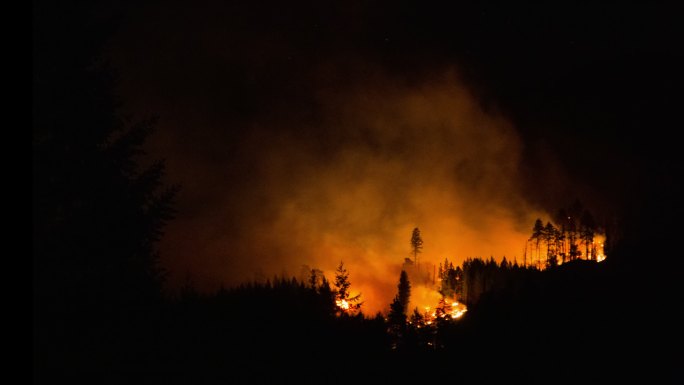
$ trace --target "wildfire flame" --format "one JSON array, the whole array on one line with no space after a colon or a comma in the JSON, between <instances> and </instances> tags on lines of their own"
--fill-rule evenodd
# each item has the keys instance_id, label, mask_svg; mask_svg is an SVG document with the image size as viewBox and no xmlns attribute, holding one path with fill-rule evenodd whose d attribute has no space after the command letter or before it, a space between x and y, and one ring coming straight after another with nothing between
<instances>
[{"instance_id":1,"label":"wildfire flame","mask_svg":"<svg viewBox=\"0 0 684 385\"><path fill-rule=\"evenodd\" d=\"M452 310L450 314L451 318L456 319L460 318L466 311L467 313L467 308L465 305L458 302L453 302L451 306L452 306Z\"/></svg>"},{"instance_id":2,"label":"wildfire flame","mask_svg":"<svg viewBox=\"0 0 684 385\"><path fill-rule=\"evenodd\" d=\"M467 306L464 304L454 300L450 302L448 301L446 302L444 307L438 316L438 310L429 306L424 306L423 321L425 325L431 325L435 322L437 318L441 318L447 320L455 320L461 318L467 311ZM421 328L421 325L417 325L417 327Z\"/></svg>"},{"instance_id":3,"label":"wildfire flame","mask_svg":"<svg viewBox=\"0 0 684 385\"><path fill-rule=\"evenodd\" d=\"M600 240L598 243L599 245L598 249L597 247L598 252L596 257L596 261L599 262L605 261L606 257L604 253L604 245L603 241Z\"/></svg>"},{"instance_id":4,"label":"wildfire flame","mask_svg":"<svg viewBox=\"0 0 684 385\"><path fill-rule=\"evenodd\" d=\"M350 309L350 305L349 305L348 301L344 300L336 300L336 305L341 309L346 311Z\"/></svg>"}]
</instances>

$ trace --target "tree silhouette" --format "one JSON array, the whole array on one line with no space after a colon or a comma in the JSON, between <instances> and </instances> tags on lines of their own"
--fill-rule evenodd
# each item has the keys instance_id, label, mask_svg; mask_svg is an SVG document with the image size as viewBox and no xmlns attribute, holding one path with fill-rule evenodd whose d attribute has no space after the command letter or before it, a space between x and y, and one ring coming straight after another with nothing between
<instances>
[{"instance_id":1,"label":"tree silhouette","mask_svg":"<svg viewBox=\"0 0 684 385\"><path fill-rule=\"evenodd\" d=\"M400 276L398 287L398 292L390 306L390 312L388 317L391 324L398 325L402 325L406 323L407 317L407 313L410 297L410 283L406 271L402 270Z\"/></svg>"},{"instance_id":2,"label":"tree silhouette","mask_svg":"<svg viewBox=\"0 0 684 385\"><path fill-rule=\"evenodd\" d=\"M320 285L318 289L318 292L320 300L320 307L324 310L325 314L330 315L334 315L337 310L337 307L335 301L336 297L335 293L331 288L329 283L325 276L322 276Z\"/></svg>"},{"instance_id":3,"label":"tree silhouette","mask_svg":"<svg viewBox=\"0 0 684 385\"><path fill-rule=\"evenodd\" d=\"M581 252L577 243L577 240L579 235L578 222L580 221L583 210L583 207L580 201L577 198L573 203L568 210L568 224L567 228L568 232L569 250L569 254L570 260L575 260L581 256Z\"/></svg>"},{"instance_id":4,"label":"tree silhouette","mask_svg":"<svg viewBox=\"0 0 684 385\"><path fill-rule=\"evenodd\" d=\"M315 291L317 290L319 286L319 282L321 282L325 278L322 271L314 268L309 270L308 283L309 287Z\"/></svg>"},{"instance_id":5,"label":"tree silhouette","mask_svg":"<svg viewBox=\"0 0 684 385\"><path fill-rule=\"evenodd\" d=\"M423 242L420 231L418 227L417 227L413 229L410 243L413 256L414 256L414 264L417 264L417 255L422 252Z\"/></svg>"},{"instance_id":6,"label":"tree silhouette","mask_svg":"<svg viewBox=\"0 0 684 385\"><path fill-rule=\"evenodd\" d=\"M542 221L538 218L535 222L530 240L535 242L535 247L537 251L537 258L539 263L540 257L540 250L539 246L541 241L543 240L544 234L544 226Z\"/></svg>"},{"instance_id":7,"label":"tree silhouette","mask_svg":"<svg viewBox=\"0 0 684 385\"><path fill-rule=\"evenodd\" d=\"M463 272L460 266L454 267L452 263L445 259L444 264L440 263L439 270L440 286L439 291L441 295L450 298L460 300L463 290Z\"/></svg>"},{"instance_id":8,"label":"tree silhouette","mask_svg":"<svg viewBox=\"0 0 684 385\"><path fill-rule=\"evenodd\" d=\"M161 302L164 271L160 266L157 245L165 225L173 216L172 204L177 188L164 185L164 163L142 158L144 143L156 125L155 119L122 118L118 107L121 103L115 93L116 76L100 55L117 22L106 17L93 21L94 5L38 1L34 3L32 100L33 210L33 277L35 353L42 359L36 372L94 370L98 368L81 368L83 362L102 364L115 356L124 356L124 347L141 345L135 337L144 333L144 325Z\"/></svg>"},{"instance_id":9,"label":"tree silhouette","mask_svg":"<svg viewBox=\"0 0 684 385\"><path fill-rule=\"evenodd\" d=\"M335 281L334 285L336 289L335 292L335 298L339 314L345 314L352 313L359 309L363 303L360 302L360 294L354 296L350 296L350 291L351 283L349 279L349 274L342 261L341 261L336 270L335 277Z\"/></svg>"},{"instance_id":10,"label":"tree silhouette","mask_svg":"<svg viewBox=\"0 0 684 385\"><path fill-rule=\"evenodd\" d=\"M91 304L127 305L159 297L163 272L159 265L156 247L166 223L173 215L172 204L177 188L163 185L164 165L161 161L142 166L140 162L144 143L157 123L153 118L135 122L121 117L118 111L120 102L114 93L115 75L100 56L100 51L112 29L112 24L87 23L88 7L55 6L47 2L38 2L35 11L33 92L33 230L35 295L69 301L84 301ZM70 15L68 20L59 19L56 15Z\"/></svg>"},{"instance_id":11,"label":"tree silhouette","mask_svg":"<svg viewBox=\"0 0 684 385\"><path fill-rule=\"evenodd\" d=\"M425 316L419 311L417 307L415 307L410 317L410 323L415 326L423 326L425 322Z\"/></svg>"},{"instance_id":12,"label":"tree silhouette","mask_svg":"<svg viewBox=\"0 0 684 385\"><path fill-rule=\"evenodd\" d=\"M547 245L546 260L546 266L548 267L557 266L557 253L556 242L558 230L555 227L551 222L547 222L546 226L545 226L543 235L544 241Z\"/></svg>"},{"instance_id":13,"label":"tree silhouette","mask_svg":"<svg viewBox=\"0 0 684 385\"><path fill-rule=\"evenodd\" d=\"M565 235L564 226L561 226L561 228L557 228L555 234L554 240L555 244L556 255L561 257L561 261L565 262L566 258L565 245Z\"/></svg>"},{"instance_id":14,"label":"tree silhouette","mask_svg":"<svg viewBox=\"0 0 684 385\"><path fill-rule=\"evenodd\" d=\"M591 213L585 209L580 219L580 238L585 246L585 255L588 260L590 258L595 260L596 258L595 252L590 253L590 248L594 240L595 233L596 229L596 224Z\"/></svg>"},{"instance_id":15,"label":"tree silhouette","mask_svg":"<svg viewBox=\"0 0 684 385\"><path fill-rule=\"evenodd\" d=\"M398 291L397 298L401 304L403 309L404 315L408 309L410 298L410 292L411 286L406 271L402 270L400 274L400 278L398 286Z\"/></svg>"},{"instance_id":16,"label":"tree silhouette","mask_svg":"<svg viewBox=\"0 0 684 385\"><path fill-rule=\"evenodd\" d=\"M407 312L410 296L410 283L406 271L402 270L400 276L398 287L398 291L390 305L390 311L388 315L389 332L394 340L394 347L398 348L404 345L407 329Z\"/></svg>"}]
</instances>

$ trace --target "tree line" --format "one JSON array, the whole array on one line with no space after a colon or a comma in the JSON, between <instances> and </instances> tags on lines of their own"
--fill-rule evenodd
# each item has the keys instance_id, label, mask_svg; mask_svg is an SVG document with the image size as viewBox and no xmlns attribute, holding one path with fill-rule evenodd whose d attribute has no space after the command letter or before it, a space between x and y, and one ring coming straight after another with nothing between
<instances>
[{"instance_id":1,"label":"tree line","mask_svg":"<svg viewBox=\"0 0 684 385\"><path fill-rule=\"evenodd\" d=\"M581 259L600 261L604 258L603 251L603 244L595 243L595 237L600 234L604 234L605 230L599 226L590 211L584 208L580 202L577 200L567 208L560 208L552 220L544 224L540 217L536 220L532 229L532 233L525 246L524 259L525 266L532 265L540 269L553 267L566 262ZM532 246L528 260L528 245Z\"/></svg>"}]
</instances>

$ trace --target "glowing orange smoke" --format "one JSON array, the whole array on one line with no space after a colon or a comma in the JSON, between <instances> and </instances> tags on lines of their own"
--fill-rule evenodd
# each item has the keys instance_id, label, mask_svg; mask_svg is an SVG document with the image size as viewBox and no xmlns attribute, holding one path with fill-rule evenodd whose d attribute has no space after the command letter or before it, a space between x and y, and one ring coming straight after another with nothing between
<instances>
[{"instance_id":1,"label":"glowing orange smoke","mask_svg":"<svg viewBox=\"0 0 684 385\"><path fill-rule=\"evenodd\" d=\"M323 146L306 135L300 135L298 127L311 122L295 122L289 127L282 127L287 122L275 121L252 126L239 143L250 167L250 178L226 180L232 194L211 186L201 190L211 196L195 197L213 209L196 216L187 216L170 223L163 245L164 265L177 272L191 271L204 291L252 280L265 281L275 275L295 276L303 265L319 269L329 278L334 276L334 268L342 260L348 268L353 289L364 295L363 312L368 315L386 311L395 294L401 265L410 255L411 230L419 226L424 244L417 263L432 267L447 257L457 264L470 257L490 257L523 260L521 244L529 237L529 225L535 218L549 216L530 204L520 188L521 143L515 128L502 117L483 110L451 70L423 84L409 85L390 78L356 84L320 94L320 119L316 119L316 130L331 134L329 146ZM170 176L183 184L192 185L223 180L226 170L220 169L213 174ZM409 309L423 305L436 305L437 298L417 300ZM189 169L181 163L168 165L171 170ZM172 277L182 286L184 275L176 274ZM201 170L214 170L209 164ZM419 281L411 279L414 289Z\"/></svg>"}]
</instances>

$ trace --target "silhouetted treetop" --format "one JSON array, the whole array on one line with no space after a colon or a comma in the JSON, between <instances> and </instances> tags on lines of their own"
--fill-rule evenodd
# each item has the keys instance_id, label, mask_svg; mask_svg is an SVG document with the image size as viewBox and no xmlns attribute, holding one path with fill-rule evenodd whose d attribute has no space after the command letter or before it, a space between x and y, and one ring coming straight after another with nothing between
<instances>
[{"instance_id":1,"label":"silhouetted treetop","mask_svg":"<svg viewBox=\"0 0 684 385\"><path fill-rule=\"evenodd\" d=\"M342 261L341 261L336 270L335 275L335 293L336 303L339 309L339 314L346 314L353 313L361 308L362 303L360 300L361 295L351 296L350 291L351 283L349 279L349 274Z\"/></svg>"},{"instance_id":2,"label":"silhouetted treetop","mask_svg":"<svg viewBox=\"0 0 684 385\"><path fill-rule=\"evenodd\" d=\"M134 121L122 118L118 109L119 102L114 90L116 76L100 55L103 46L113 30L114 20L93 19L92 9L67 3L58 5L38 1L34 6L33 129L33 222L34 274L37 296L57 294L63 300L74 301L131 303L159 296L163 274L159 265L156 243L160 240L164 226L173 216L172 203L178 187L164 185L164 162L158 161L147 164L142 162L143 146L157 123L154 119Z\"/></svg>"}]
</instances>

